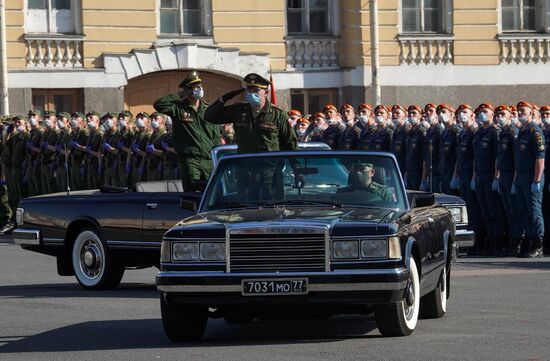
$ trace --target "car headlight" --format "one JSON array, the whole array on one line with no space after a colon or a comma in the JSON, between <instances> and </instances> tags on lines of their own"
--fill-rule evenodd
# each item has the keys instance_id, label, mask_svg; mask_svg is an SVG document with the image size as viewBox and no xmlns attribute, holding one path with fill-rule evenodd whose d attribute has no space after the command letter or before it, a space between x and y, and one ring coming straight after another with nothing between
<instances>
[{"instance_id":1,"label":"car headlight","mask_svg":"<svg viewBox=\"0 0 550 361\"><path fill-rule=\"evenodd\" d=\"M18 226L23 225L24 221L24 209L22 208L17 208L16 211L16 223Z\"/></svg>"},{"instance_id":2,"label":"car headlight","mask_svg":"<svg viewBox=\"0 0 550 361\"><path fill-rule=\"evenodd\" d=\"M201 242L200 245L200 259L206 261L225 261L225 243L219 242L214 243L206 242Z\"/></svg>"},{"instance_id":3,"label":"car headlight","mask_svg":"<svg viewBox=\"0 0 550 361\"><path fill-rule=\"evenodd\" d=\"M192 243L186 242L184 243L182 242L172 243L172 261L197 261L199 258L199 243L197 242Z\"/></svg>"},{"instance_id":4,"label":"car headlight","mask_svg":"<svg viewBox=\"0 0 550 361\"><path fill-rule=\"evenodd\" d=\"M455 223L462 223L462 207L449 207L448 209L450 212L452 216Z\"/></svg>"},{"instance_id":5,"label":"car headlight","mask_svg":"<svg viewBox=\"0 0 550 361\"><path fill-rule=\"evenodd\" d=\"M386 258L388 251L388 246L387 239L382 238L380 239L370 239L361 241L361 258Z\"/></svg>"},{"instance_id":6,"label":"car headlight","mask_svg":"<svg viewBox=\"0 0 550 361\"><path fill-rule=\"evenodd\" d=\"M333 255L334 259L357 259L359 256L359 241L336 241L332 243L333 249Z\"/></svg>"}]
</instances>

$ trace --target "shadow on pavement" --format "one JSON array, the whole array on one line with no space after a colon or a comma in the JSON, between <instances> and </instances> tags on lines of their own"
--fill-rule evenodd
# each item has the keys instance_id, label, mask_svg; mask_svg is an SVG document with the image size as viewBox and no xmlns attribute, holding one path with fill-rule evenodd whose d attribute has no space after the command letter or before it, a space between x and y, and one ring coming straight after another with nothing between
<instances>
[{"instance_id":1,"label":"shadow on pavement","mask_svg":"<svg viewBox=\"0 0 550 361\"><path fill-rule=\"evenodd\" d=\"M100 298L150 298L158 298L158 292L154 284L133 283L125 283L120 285L117 289L102 291L91 291L82 289L78 284L58 283L60 284L34 284L28 285L0 286L0 297L7 298Z\"/></svg>"},{"instance_id":2,"label":"shadow on pavement","mask_svg":"<svg viewBox=\"0 0 550 361\"><path fill-rule=\"evenodd\" d=\"M496 268L521 269L532 270L550 270L550 259L549 257L538 259L534 259L502 258L469 258L463 261L459 261L453 264L463 267L473 267Z\"/></svg>"},{"instance_id":3,"label":"shadow on pavement","mask_svg":"<svg viewBox=\"0 0 550 361\"><path fill-rule=\"evenodd\" d=\"M35 335L25 337L4 335L0 340L7 343L0 347L0 354L13 353L87 351L102 350L141 349L148 349L172 347L220 347L265 344L292 344L326 342L334 342L352 338L364 338L381 337L376 335L365 335L376 328L375 322L371 319L363 316L347 316L324 320L290 321L261 321L239 325L228 325L222 320L209 320L208 328L202 342L186 344L173 344L164 336L161 319L92 321L63 327Z\"/></svg>"}]
</instances>

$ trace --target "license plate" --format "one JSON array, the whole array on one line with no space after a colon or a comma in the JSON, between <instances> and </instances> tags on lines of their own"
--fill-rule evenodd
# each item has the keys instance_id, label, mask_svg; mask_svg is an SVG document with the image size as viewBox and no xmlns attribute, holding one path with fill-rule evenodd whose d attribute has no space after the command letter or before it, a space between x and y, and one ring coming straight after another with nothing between
<instances>
[{"instance_id":1,"label":"license plate","mask_svg":"<svg viewBox=\"0 0 550 361\"><path fill-rule=\"evenodd\" d=\"M245 296L282 295L302 295L308 293L308 281L305 277L300 279L279 279L257 280L242 280L242 294Z\"/></svg>"}]
</instances>

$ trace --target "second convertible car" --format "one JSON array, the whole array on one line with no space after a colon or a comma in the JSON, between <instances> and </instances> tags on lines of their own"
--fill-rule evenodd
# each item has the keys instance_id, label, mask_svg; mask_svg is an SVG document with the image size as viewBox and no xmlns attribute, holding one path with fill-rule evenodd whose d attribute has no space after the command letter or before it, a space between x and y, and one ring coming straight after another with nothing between
<instances>
[{"instance_id":1,"label":"second convertible car","mask_svg":"<svg viewBox=\"0 0 550 361\"><path fill-rule=\"evenodd\" d=\"M416 327L419 316L437 318L445 314L450 285L451 255L455 234L455 225L450 210L435 204L433 193L406 193L394 156L386 153L346 152L280 152L226 156L219 163L200 202L197 214L181 221L166 233L162 241L160 271L157 277L164 331L171 341L188 341L201 339L209 318L224 317L229 321L286 317L328 316L341 313L375 313L377 325L382 335L399 336L410 334ZM192 200L183 205L193 210L197 207Z\"/></svg>"}]
</instances>

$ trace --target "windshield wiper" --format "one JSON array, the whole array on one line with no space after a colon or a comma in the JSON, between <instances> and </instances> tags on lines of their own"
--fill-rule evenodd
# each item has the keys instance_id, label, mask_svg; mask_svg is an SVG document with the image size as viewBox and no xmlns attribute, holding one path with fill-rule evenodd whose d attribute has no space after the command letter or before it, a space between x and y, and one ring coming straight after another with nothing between
<instances>
[{"instance_id":1,"label":"windshield wiper","mask_svg":"<svg viewBox=\"0 0 550 361\"><path fill-rule=\"evenodd\" d=\"M271 204L275 206L280 205L301 205L310 204L327 205L332 206L338 208L342 208L343 204L334 201L326 200L322 200L302 199L293 199L295 200L290 200L275 202Z\"/></svg>"}]
</instances>

